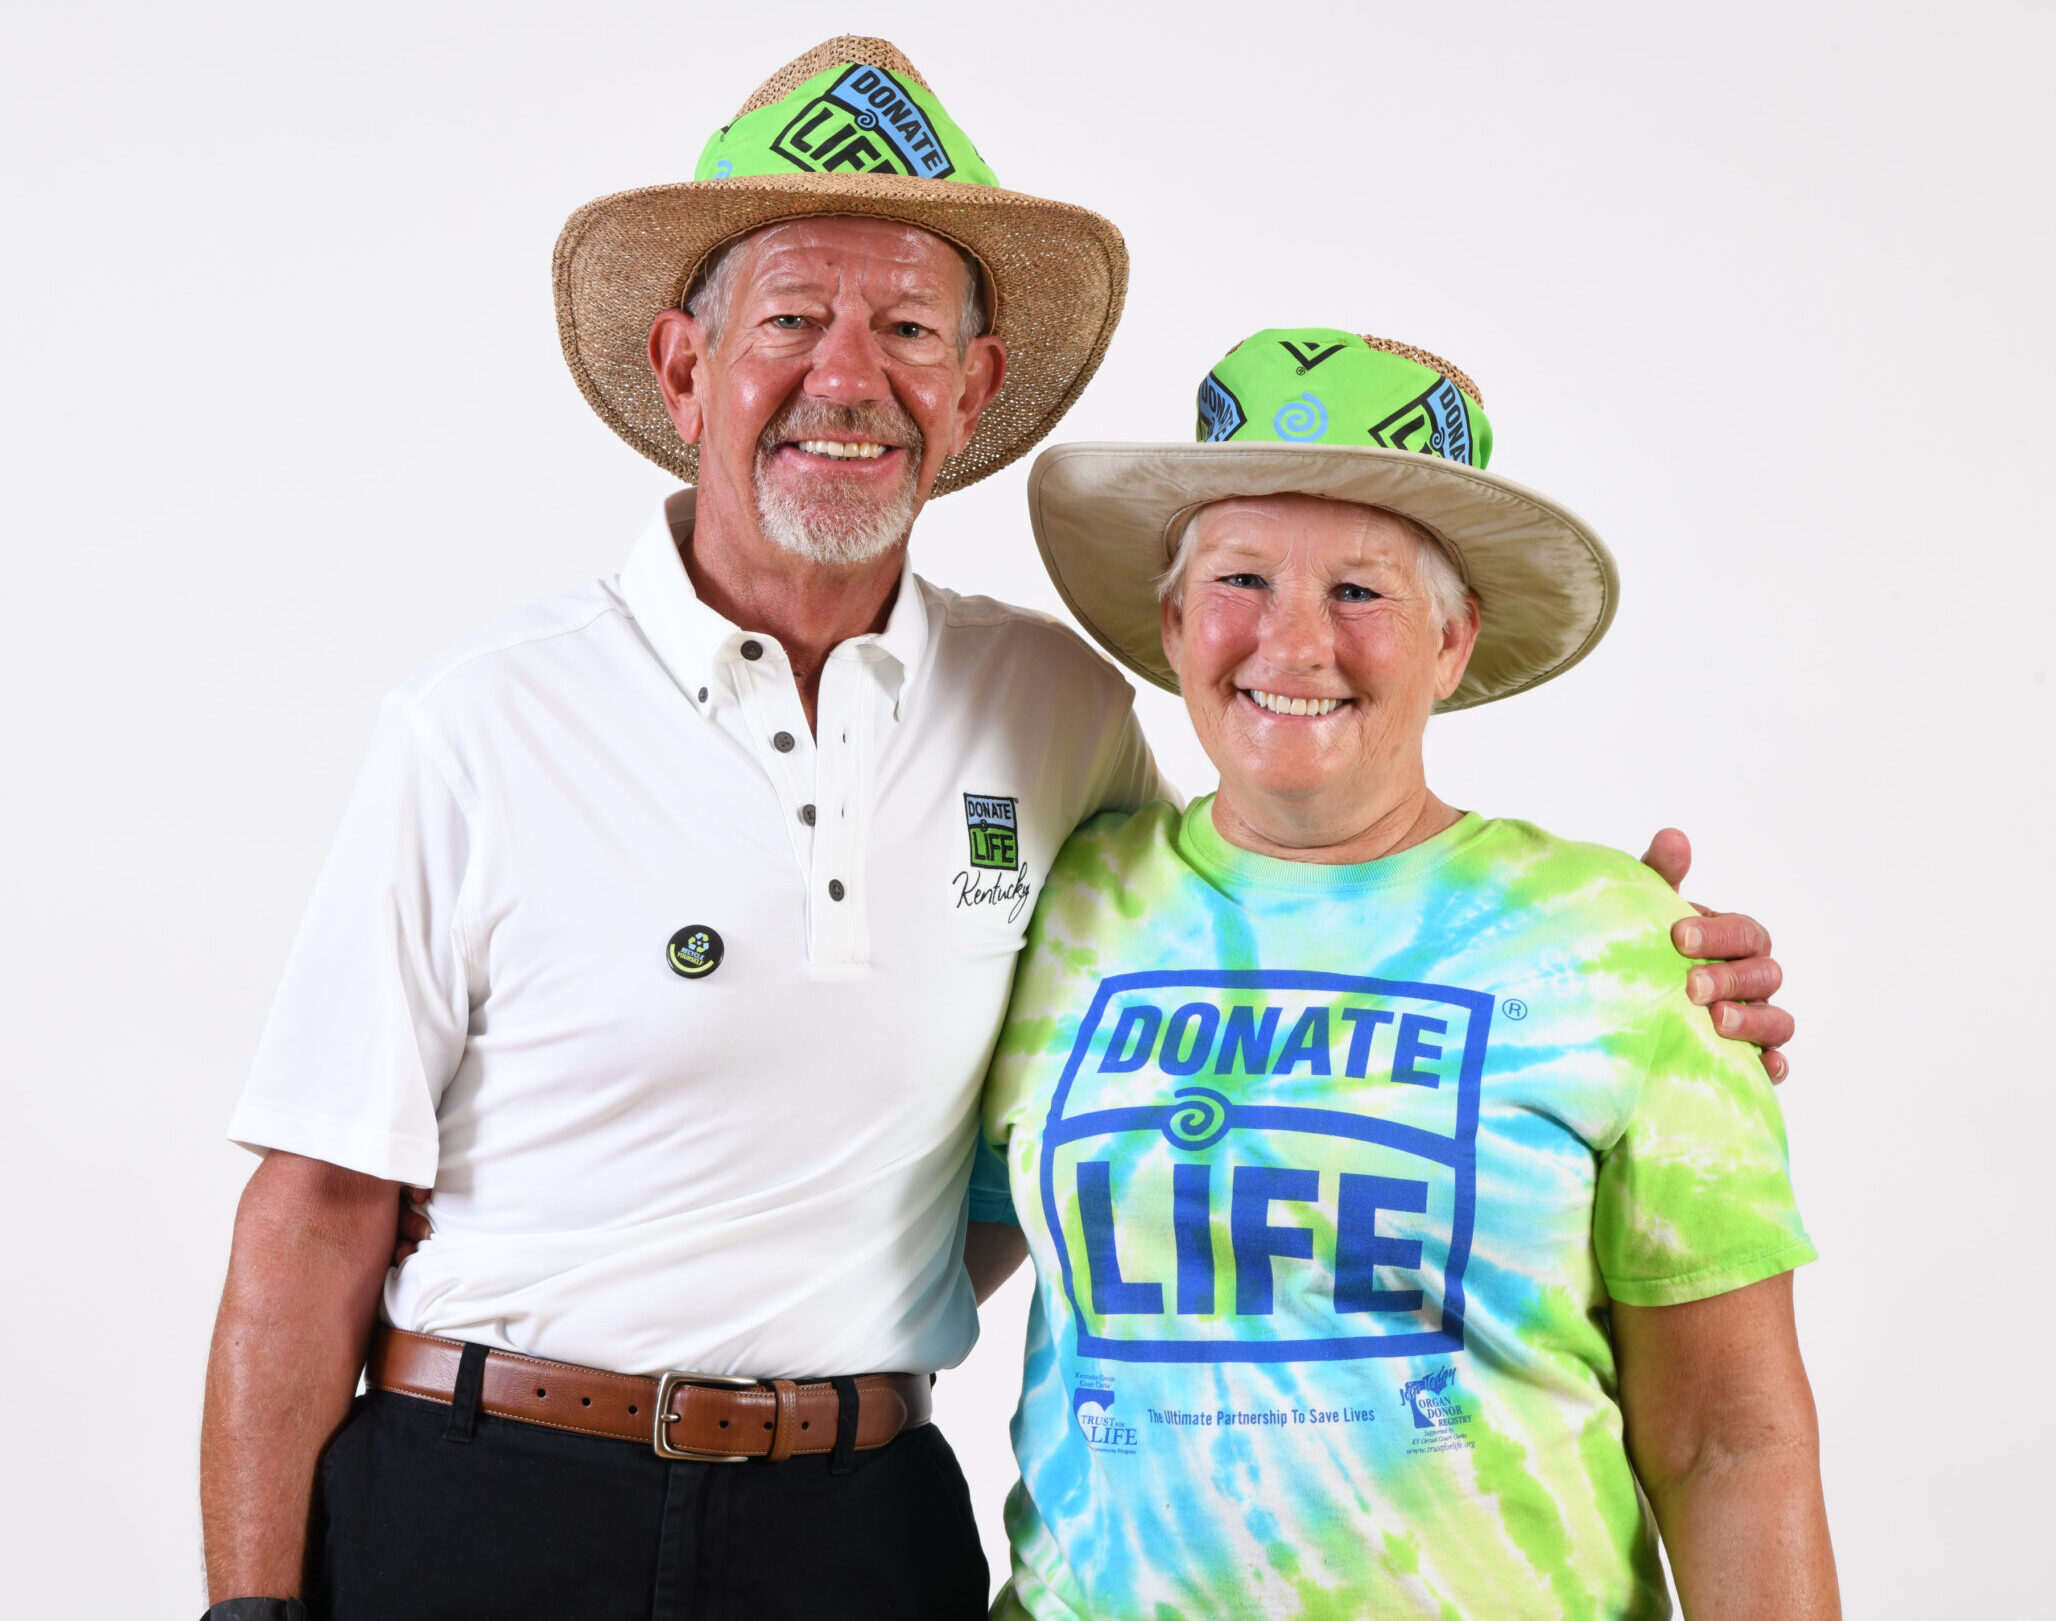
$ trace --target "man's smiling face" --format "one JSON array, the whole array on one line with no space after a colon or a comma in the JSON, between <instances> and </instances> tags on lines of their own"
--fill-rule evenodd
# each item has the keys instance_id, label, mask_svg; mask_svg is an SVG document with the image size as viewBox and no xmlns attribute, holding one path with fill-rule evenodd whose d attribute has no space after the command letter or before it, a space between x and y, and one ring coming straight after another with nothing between
<instances>
[{"instance_id":1,"label":"man's smiling face","mask_svg":"<svg viewBox=\"0 0 2056 1621\"><path fill-rule=\"evenodd\" d=\"M1004 350L994 337L959 338L970 272L952 244L912 226L851 216L828 216L765 229L741 244L727 273L725 307L710 321L666 311L652 334L652 359L665 376L664 336L666 325L683 323L692 353L689 385L672 404L681 435L700 444L700 504L753 514L765 538L819 562L849 564L866 561L900 543L947 457L964 447L1004 372Z\"/></svg>"}]
</instances>

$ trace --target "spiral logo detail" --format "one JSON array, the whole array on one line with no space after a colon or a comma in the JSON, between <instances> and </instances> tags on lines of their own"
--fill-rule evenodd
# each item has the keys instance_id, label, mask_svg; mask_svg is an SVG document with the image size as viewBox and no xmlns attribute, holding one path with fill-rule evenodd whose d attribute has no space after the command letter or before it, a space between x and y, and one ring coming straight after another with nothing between
<instances>
[{"instance_id":1,"label":"spiral logo detail","mask_svg":"<svg viewBox=\"0 0 2056 1621\"><path fill-rule=\"evenodd\" d=\"M1329 419L1324 403L1315 395L1308 392L1285 404L1274 416L1273 427L1281 439L1297 442L1309 442L1322 438L1328 429Z\"/></svg>"},{"instance_id":2,"label":"spiral logo detail","mask_svg":"<svg viewBox=\"0 0 2056 1621\"><path fill-rule=\"evenodd\" d=\"M878 122L877 116L869 111L858 114L855 121L859 127L865 130L876 129Z\"/></svg>"},{"instance_id":3,"label":"spiral logo detail","mask_svg":"<svg viewBox=\"0 0 2056 1621\"><path fill-rule=\"evenodd\" d=\"M731 160L725 158L718 160L714 168L712 178L718 179L731 177L733 170L733 165Z\"/></svg>"},{"instance_id":4,"label":"spiral logo detail","mask_svg":"<svg viewBox=\"0 0 2056 1621\"><path fill-rule=\"evenodd\" d=\"M1181 1100L1161 1128L1164 1136L1173 1146L1190 1150L1204 1149L1219 1141L1229 1129L1230 1101L1218 1092L1202 1088L1182 1088L1173 1095Z\"/></svg>"}]
</instances>

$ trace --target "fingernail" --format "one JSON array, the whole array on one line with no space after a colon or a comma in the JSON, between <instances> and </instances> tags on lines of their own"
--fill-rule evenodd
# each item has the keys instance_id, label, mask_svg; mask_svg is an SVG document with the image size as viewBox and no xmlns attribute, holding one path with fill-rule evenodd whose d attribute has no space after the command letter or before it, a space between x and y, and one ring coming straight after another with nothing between
<instances>
[{"instance_id":1,"label":"fingernail","mask_svg":"<svg viewBox=\"0 0 2056 1621\"><path fill-rule=\"evenodd\" d=\"M1703 928L1694 923L1686 923L1678 930L1678 943L1681 950L1690 955L1699 955L1704 942Z\"/></svg>"},{"instance_id":2,"label":"fingernail","mask_svg":"<svg viewBox=\"0 0 2056 1621\"><path fill-rule=\"evenodd\" d=\"M1741 1026L1742 1018L1740 1010L1732 1005L1720 1008L1717 1017L1718 1029L1724 1034L1733 1034Z\"/></svg>"},{"instance_id":3,"label":"fingernail","mask_svg":"<svg viewBox=\"0 0 2056 1621\"><path fill-rule=\"evenodd\" d=\"M1688 995L1691 1001L1698 1005L1704 1005L1714 1000L1714 982L1711 973L1702 969L1696 969L1688 973Z\"/></svg>"}]
</instances>

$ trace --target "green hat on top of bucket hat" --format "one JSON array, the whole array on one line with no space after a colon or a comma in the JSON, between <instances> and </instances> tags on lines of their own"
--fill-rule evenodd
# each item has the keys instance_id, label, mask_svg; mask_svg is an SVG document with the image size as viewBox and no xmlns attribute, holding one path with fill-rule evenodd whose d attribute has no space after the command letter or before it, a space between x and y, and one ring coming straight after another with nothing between
<instances>
[{"instance_id":1,"label":"green hat on top of bucket hat","mask_svg":"<svg viewBox=\"0 0 2056 1621\"><path fill-rule=\"evenodd\" d=\"M1420 523L1443 543L1483 607L1480 633L1465 678L1440 710L1464 708L1510 696L1562 673L1592 650L1612 620L1620 588L1614 560L1592 529L1559 503L1485 469L1494 439L1478 388L1463 372L1423 349L1335 329L1281 328L1260 332L1231 349L1199 385L1197 444L1078 443L1053 446L1035 460L1028 487L1031 521L1050 577L1080 623L1122 664L1160 687L1177 691L1177 677L1163 654L1156 587L1195 508L1220 499L1298 493L1384 508Z\"/></svg>"},{"instance_id":2,"label":"green hat on top of bucket hat","mask_svg":"<svg viewBox=\"0 0 2056 1621\"><path fill-rule=\"evenodd\" d=\"M905 222L941 236L975 257L984 273L990 329L1008 345L1006 380L966 447L942 464L934 494L961 488L1015 460L1048 434L1093 375L1110 340L1124 301L1128 264L1122 236L1109 221L1083 208L1008 191L911 62L890 41L841 35L802 55L768 79L705 144L692 180L601 197L572 214L557 242L554 269L559 329L566 359L589 404L631 447L691 483L697 479L697 450L680 442L647 359L648 330L660 310L678 306L715 250L762 227L813 215L861 215Z\"/></svg>"}]
</instances>

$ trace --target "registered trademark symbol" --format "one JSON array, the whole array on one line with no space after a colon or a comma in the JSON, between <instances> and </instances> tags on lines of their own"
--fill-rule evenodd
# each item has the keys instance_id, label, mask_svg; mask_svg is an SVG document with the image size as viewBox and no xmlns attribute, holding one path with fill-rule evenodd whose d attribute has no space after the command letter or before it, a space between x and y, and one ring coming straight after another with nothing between
<instances>
[{"instance_id":1,"label":"registered trademark symbol","mask_svg":"<svg viewBox=\"0 0 2056 1621\"><path fill-rule=\"evenodd\" d=\"M1502 1010L1508 1019L1516 1021L1524 1020L1528 1015L1528 1008L1525 1002L1517 998L1509 998L1502 1005Z\"/></svg>"}]
</instances>

